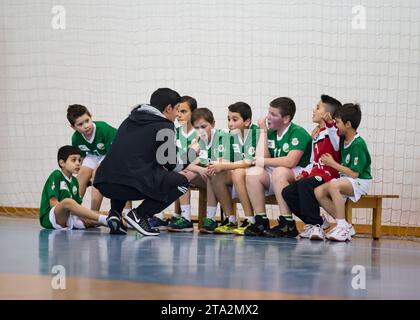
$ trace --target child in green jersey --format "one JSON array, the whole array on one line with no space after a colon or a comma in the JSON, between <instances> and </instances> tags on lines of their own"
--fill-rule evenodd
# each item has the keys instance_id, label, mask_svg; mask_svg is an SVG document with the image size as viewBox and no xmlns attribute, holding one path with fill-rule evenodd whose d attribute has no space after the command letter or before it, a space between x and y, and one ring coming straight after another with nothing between
<instances>
[{"instance_id":1,"label":"child in green jersey","mask_svg":"<svg viewBox=\"0 0 420 320\"><path fill-rule=\"evenodd\" d=\"M372 181L371 170L371 158L365 141L356 133L361 120L361 111L359 105L350 103L344 105L338 109L335 116L336 124L340 137L341 164L335 161L330 154L325 154L321 157L321 161L325 164L339 171L340 177L316 188L315 193L317 199L321 206L331 215L336 218L337 226L326 235L327 240L342 241L351 240L351 237L356 233L354 227L345 221L345 203L347 198L356 203L361 196L367 194L370 189Z\"/></svg>"},{"instance_id":2,"label":"child in green jersey","mask_svg":"<svg viewBox=\"0 0 420 320\"><path fill-rule=\"evenodd\" d=\"M191 122L191 117L192 113L197 107L197 101L193 97L187 96L182 96L179 104L178 105L177 118L178 126L176 129L176 143L178 155L181 157L187 152L188 148L196 137L197 135L195 130ZM180 201L183 205L184 216L187 220L191 220L190 210L190 202L191 194L189 190L176 201L175 202L175 209L172 215L171 223L176 222L181 216L180 212L176 212L176 209L180 207ZM157 228L162 231L168 229L168 223L165 219L164 212L156 214L151 218L149 220L151 227Z\"/></svg>"},{"instance_id":3,"label":"child in green jersey","mask_svg":"<svg viewBox=\"0 0 420 320\"><path fill-rule=\"evenodd\" d=\"M83 160L81 168L77 178L79 183L81 196L83 197L90 181L93 181L96 170L108 151L116 134L117 130L105 122L99 121L92 121L92 117L86 106L75 104L69 106L67 110L67 118L71 126L75 131L72 137L72 145L80 149ZM96 188L92 187L91 209L95 211L99 211L103 197Z\"/></svg>"},{"instance_id":4,"label":"child in green jersey","mask_svg":"<svg viewBox=\"0 0 420 320\"><path fill-rule=\"evenodd\" d=\"M79 229L83 229L88 226L99 224L107 226L106 216L93 211L81 206L82 199L79 193L79 185L77 179L72 175L79 172L81 163L81 153L78 148L71 146L64 146L59 149L57 159L61 170L54 170L50 175L44 186L42 193L40 209L40 223L42 227L49 229L71 229L75 228Z\"/></svg>"},{"instance_id":5,"label":"child in green jersey","mask_svg":"<svg viewBox=\"0 0 420 320\"><path fill-rule=\"evenodd\" d=\"M200 150L198 158L192 163L182 172L188 179L192 185L202 188L207 188L207 216L214 220L216 213L217 201L212 188L209 174L208 165L210 161L215 161L219 159L223 156L224 144L224 140L227 139L226 133L220 130L214 128L215 124L214 118L212 112L206 108L198 108L191 114L191 121L196 132ZM171 223L168 228L169 231L188 232L193 232L193 227L191 221L191 213L189 212L190 204L190 197L180 197L181 211L181 218Z\"/></svg>"},{"instance_id":6,"label":"child in green jersey","mask_svg":"<svg viewBox=\"0 0 420 320\"><path fill-rule=\"evenodd\" d=\"M265 200L265 196L274 194L279 205L280 212L279 225L284 232L284 236L295 237L298 233L291 212L282 196L282 190L293 181L309 163L311 151L311 138L305 129L293 123L292 121L296 111L296 106L292 99L285 97L281 97L273 100L270 104L267 117L260 120L258 124L261 130L260 138L257 146L256 167L249 168L246 178L246 187L253 207L256 214L255 219L255 223L246 228L244 234L249 236L264 235L271 236L269 232L269 222L266 215ZM268 133L263 135L263 130Z\"/></svg>"},{"instance_id":7,"label":"child in green jersey","mask_svg":"<svg viewBox=\"0 0 420 320\"><path fill-rule=\"evenodd\" d=\"M258 126L252 123L252 111L250 106L244 102L236 102L228 107L228 127L230 132L230 136L224 149L228 153L229 161L217 162L213 162L209 164L212 185L217 199L220 203L226 215L226 218L219 227L215 228L216 222L209 218L205 219L203 226L208 232L214 231L216 233L232 233L243 234L243 230L249 225L249 221L254 221L253 210L245 185L246 169L250 167L254 159L257 141L258 141ZM243 208L246 218L243 222L242 226L238 228L235 214L233 214L233 198L239 198Z\"/></svg>"}]
</instances>

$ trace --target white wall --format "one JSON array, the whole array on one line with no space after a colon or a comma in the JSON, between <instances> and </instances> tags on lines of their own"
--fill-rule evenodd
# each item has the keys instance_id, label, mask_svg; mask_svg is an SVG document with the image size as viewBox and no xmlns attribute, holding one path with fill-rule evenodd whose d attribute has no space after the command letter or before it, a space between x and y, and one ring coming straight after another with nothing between
<instances>
[{"instance_id":1,"label":"white wall","mask_svg":"<svg viewBox=\"0 0 420 320\"><path fill-rule=\"evenodd\" d=\"M72 132L66 120L66 107L74 102L87 105L96 119L118 126L134 104L148 101L150 94L158 87L168 86L198 99L199 105L209 107L214 111L218 127L226 127L226 106L240 100L248 102L253 108L255 118L265 114L269 101L278 96L291 96L299 107L294 121L311 131L311 111L321 93L326 93L346 102L361 102L363 116L360 132L367 142L373 159L374 193L398 193L403 199L385 201L384 223L420 225L420 140L414 137L419 134L420 44L420 2L416 0L366 0L350 1L328 0L249 1L229 0L205 1L189 0L105 1L59 1L66 11L66 30L54 30L51 25L53 17L51 10L57 1L2 0L0 4L0 108L1 112L0 147L0 205L34 207L38 206L43 185L49 173L56 168L56 151L59 146L69 143ZM352 30L352 7L360 4L366 7L366 30ZM360 210L357 222L363 222L370 218L365 210Z\"/></svg>"}]
</instances>

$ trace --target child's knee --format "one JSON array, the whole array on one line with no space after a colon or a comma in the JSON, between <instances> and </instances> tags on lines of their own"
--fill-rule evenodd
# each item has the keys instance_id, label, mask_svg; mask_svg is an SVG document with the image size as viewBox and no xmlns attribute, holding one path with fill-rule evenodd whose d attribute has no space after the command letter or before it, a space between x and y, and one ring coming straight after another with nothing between
<instances>
[{"instance_id":1,"label":"child's knee","mask_svg":"<svg viewBox=\"0 0 420 320\"><path fill-rule=\"evenodd\" d=\"M315 197L318 199L324 198L326 196L326 192L327 190L326 185L322 185L322 186L315 188L314 191Z\"/></svg>"},{"instance_id":2,"label":"child's knee","mask_svg":"<svg viewBox=\"0 0 420 320\"><path fill-rule=\"evenodd\" d=\"M234 169L236 170L232 170L232 180L236 182L240 182L244 181L244 180L246 173L245 169Z\"/></svg>"},{"instance_id":3,"label":"child's knee","mask_svg":"<svg viewBox=\"0 0 420 320\"><path fill-rule=\"evenodd\" d=\"M272 178L274 184L284 182L288 182L288 178L289 172L290 169L281 167L278 167L273 170Z\"/></svg>"},{"instance_id":4,"label":"child's knee","mask_svg":"<svg viewBox=\"0 0 420 320\"><path fill-rule=\"evenodd\" d=\"M70 198L65 198L67 199L64 199L60 202L63 207L67 209L71 209L78 204L77 203L75 200L74 200Z\"/></svg>"},{"instance_id":5,"label":"child's knee","mask_svg":"<svg viewBox=\"0 0 420 320\"><path fill-rule=\"evenodd\" d=\"M327 184L327 189L329 193L338 192L340 192L340 189L339 184L334 181L331 182Z\"/></svg>"},{"instance_id":6,"label":"child's knee","mask_svg":"<svg viewBox=\"0 0 420 320\"><path fill-rule=\"evenodd\" d=\"M246 185L252 185L258 182L260 178L260 176L259 175L255 175L251 174L252 175L246 175L245 179Z\"/></svg>"}]
</instances>

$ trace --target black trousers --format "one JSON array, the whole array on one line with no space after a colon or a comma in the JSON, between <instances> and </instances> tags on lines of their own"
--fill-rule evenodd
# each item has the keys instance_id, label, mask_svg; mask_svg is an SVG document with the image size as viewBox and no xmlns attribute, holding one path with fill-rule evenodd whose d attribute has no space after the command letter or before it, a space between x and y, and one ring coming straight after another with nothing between
<instances>
[{"instance_id":1,"label":"black trousers","mask_svg":"<svg viewBox=\"0 0 420 320\"><path fill-rule=\"evenodd\" d=\"M302 179L291 184L283 189L282 194L283 198L286 202L291 211L297 216L306 224L316 225L317 224L322 225L323 221L320 214L320 207L314 193L314 189L320 185L324 184L324 180L319 181L316 177L312 177Z\"/></svg>"},{"instance_id":2,"label":"black trousers","mask_svg":"<svg viewBox=\"0 0 420 320\"><path fill-rule=\"evenodd\" d=\"M95 186L103 195L111 200L111 209L121 213L127 201L145 200L136 208L137 213L142 216L152 217L155 214L160 212L166 208L187 191L188 191L189 184L186 177L176 172L169 172L165 181L165 188L167 191L167 201L161 201L148 197L134 188L129 186L118 184L104 183L96 184Z\"/></svg>"}]
</instances>

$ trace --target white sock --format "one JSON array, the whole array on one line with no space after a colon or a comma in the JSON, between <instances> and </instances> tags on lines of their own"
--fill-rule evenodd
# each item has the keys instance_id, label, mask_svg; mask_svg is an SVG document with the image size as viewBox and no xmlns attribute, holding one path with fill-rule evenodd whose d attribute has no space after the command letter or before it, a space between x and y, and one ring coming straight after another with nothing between
<instances>
[{"instance_id":1,"label":"white sock","mask_svg":"<svg viewBox=\"0 0 420 320\"><path fill-rule=\"evenodd\" d=\"M348 224L345 219L336 219L337 225L337 227L344 228L345 228L349 225Z\"/></svg>"},{"instance_id":2,"label":"white sock","mask_svg":"<svg viewBox=\"0 0 420 320\"><path fill-rule=\"evenodd\" d=\"M100 214L98 218L98 221L101 225L106 226L107 226L107 222L106 220L107 216Z\"/></svg>"},{"instance_id":3,"label":"white sock","mask_svg":"<svg viewBox=\"0 0 420 320\"><path fill-rule=\"evenodd\" d=\"M217 210L217 206L213 207L209 206L207 208L207 218L211 219L215 221L216 212Z\"/></svg>"},{"instance_id":4,"label":"white sock","mask_svg":"<svg viewBox=\"0 0 420 320\"><path fill-rule=\"evenodd\" d=\"M188 220L189 221L191 221L191 205L181 205L181 216Z\"/></svg>"},{"instance_id":5,"label":"white sock","mask_svg":"<svg viewBox=\"0 0 420 320\"><path fill-rule=\"evenodd\" d=\"M236 223L236 215L230 215L229 218L228 216L229 222L237 224Z\"/></svg>"},{"instance_id":6,"label":"white sock","mask_svg":"<svg viewBox=\"0 0 420 320\"><path fill-rule=\"evenodd\" d=\"M154 216L160 219L161 220L165 220L165 216L164 216L163 212L161 212L154 215Z\"/></svg>"},{"instance_id":7,"label":"white sock","mask_svg":"<svg viewBox=\"0 0 420 320\"><path fill-rule=\"evenodd\" d=\"M245 218L247 219L249 223L254 224L255 224L255 216L248 216L250 217L246 216Z\"/></svg>"}]
</instances>

